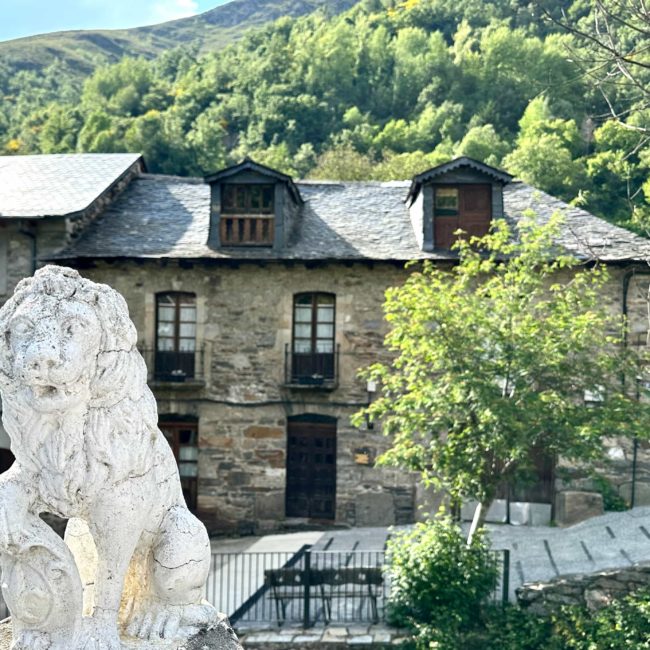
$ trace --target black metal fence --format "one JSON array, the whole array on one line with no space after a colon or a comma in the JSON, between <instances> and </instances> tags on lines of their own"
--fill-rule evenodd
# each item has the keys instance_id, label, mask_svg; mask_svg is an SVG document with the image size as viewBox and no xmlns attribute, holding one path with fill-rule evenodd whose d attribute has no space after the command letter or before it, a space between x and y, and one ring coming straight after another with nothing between
<instances>
[{"instance_id":1,"label":"black metal fence","mask_svg":"<svg viewBox=\"0 0 650 650\"><path fill-rule=\"evenodd\" d=\"M383 619L388 586L383 577L384 552L378 551L353 551L347 552L313 551L304 546L298 553L263 552L259 553L213 553L213 568L208 582L206 597L217 609L228 613L232 623L300 623L307 628L317 622L377 622Z\"/></svg>"},{"instance_id":2,"label":"black metal fence","mask_svg":"<svg viewBox=\"0 0 650 650\"><path fill-rule=\"evenodd\" d=\"M148 348L138 348L145 361L148 369L148 381L155 381L179 383L205 381L205 351L202 346L190 352L168 351L159 351Z\"/></svg>"},{"instance_id":3,"label":"black metal fence","mask_svg":"<svg viewBox=\"0 0 650 650\"><path fill-rule=\"evenodd\" d=\"M307 545L297 553L262 552L258 553L213 553L213 566L207 587L206 598L220 611L228 613L233 624L268 623L299 623L305 627L318 623L378 622L385 620L385 608L390 586L384 571L385 555L383 551L313 551ZM498 603L507 602L509 594L509 551L493 551L499 577L491 601Z\"/></svg>"}]
</instances>

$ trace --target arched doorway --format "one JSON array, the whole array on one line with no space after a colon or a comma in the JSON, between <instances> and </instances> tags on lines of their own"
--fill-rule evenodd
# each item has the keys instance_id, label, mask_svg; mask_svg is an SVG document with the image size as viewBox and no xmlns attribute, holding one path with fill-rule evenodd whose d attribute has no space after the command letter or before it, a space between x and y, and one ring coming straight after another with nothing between
<instances>
[{"instance_id":1,"label":"arched doorway","mask_svg":"<svg viewBox=\"0 0 650 650\"><path fill-rule=\"evenodd\" d=\"M335 519L336 505L336 419L328 416L307 414L289 418L287 433L286 493L285 504L287 517L298 517L316 519Z\"/></svg>"}]
</instances>

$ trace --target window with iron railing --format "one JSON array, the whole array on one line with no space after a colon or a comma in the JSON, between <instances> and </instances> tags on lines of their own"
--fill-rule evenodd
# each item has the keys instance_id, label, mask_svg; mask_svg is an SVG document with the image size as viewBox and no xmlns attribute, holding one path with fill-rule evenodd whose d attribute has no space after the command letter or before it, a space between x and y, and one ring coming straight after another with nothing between
<instances>
[{"instance_id":1,"label":"window with iron railing","mask_svg":"<svg viewBox=\"0 0 650 650\"><path fill-rule=\"evenodd\" d=\"M178 292L157 293L157 310L156 341L154 365L154 378L163 381L181 381L195 377L196 331L196 299L194 294Z\"/></svg>"},{"instance_id":2,"label":"window with iron railing","mask_svg":"<svg viewBox=\"0 0 650 650\"><path fill-rule=\"evenodd\" d=\"M221 189L221 202L220 235L222 245L233 246L273 246L275 232L274 201L275 188L273 184L232 184L224 183Z\"/></svg>"},{"instance_id":3,"label":"window with iron railing","mask_svg":"<svg viewBox=\"0 0 650 650\"><path fill-rule=\"evenodd\" d=\"M294 296L293 331L291 354L291 363L289 383L298 384L315 384L330 383L335 380L336 372L335 337L335 295L325 293L302 293Z\"/></svg>"}]
</instances>

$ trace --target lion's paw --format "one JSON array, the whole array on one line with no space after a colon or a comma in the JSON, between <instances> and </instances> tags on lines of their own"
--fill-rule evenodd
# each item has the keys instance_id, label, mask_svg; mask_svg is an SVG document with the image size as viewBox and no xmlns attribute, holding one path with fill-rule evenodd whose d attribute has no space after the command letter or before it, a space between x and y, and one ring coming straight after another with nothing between
<instances>
[{"instance_id":1,"label":"lion's paw","mask_svg":"<svg viewBox=\"0 0 650 650\"><path fill-rule=\"evenodd\" d=\"M128 636L143 639L173 639L179 631L182 613L174 610L177 608L159 607L139 614L135 614L131 619L126 629Z\"/></svg>"},{"instance_id":2,"label":"lion's paw","mask_svg":"<svg viewBox=\"0 0 650 650\"><path fill-rule=\"evenodd\" d=\"M190 634L217 621L218 615L214 607L207 603L192 605L174 605L159 603L151 603L146 607L140 607L130 618L126 626L126 632L129 637L152 640L161 639L171 640L179 636L186 637Z\"/></svg>"}]
</instances>

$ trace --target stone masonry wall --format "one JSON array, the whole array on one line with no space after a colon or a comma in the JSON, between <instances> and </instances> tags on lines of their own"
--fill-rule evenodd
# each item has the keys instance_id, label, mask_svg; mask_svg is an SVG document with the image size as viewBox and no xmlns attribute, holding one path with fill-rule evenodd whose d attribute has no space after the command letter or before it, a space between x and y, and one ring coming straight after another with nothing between
<instances>
[{"instance_id":1,"label":"stone masonry wall","mask_svg":"<svg viewBox=\"0 0 650 650\"><path fill-rule=\"evenodd\" d=\"M592 574L578 574L562 576L550 582L525 585L516 590L517 599L519 604L533 612L542 614L564 605L575 605L586 606L592 610L599 609L617 599L650 585L650 563L644 563L621 569L600 571Z\"/></svg>"},{"instance_id":2,"label":"stone masonry wall","mask_svg":"<svg viewBox=\"0 0 650 650\"><path fill-rule=\"evenodd\" d=\"M596 474L609 484L611 495L618 495L629 506L650 505L650 442L640 441L635 444L633 440L617 436L615 430L605 442L605 452L603 461L596 469ZM648 345L649 319L648 293L650 282L650 271L647 267L631 268L611 267L610 280L602 298L613 314L626 313L629 329L628 344L636 348ZM556 493L554 518L560 525L570 525L603 512L603 507L607 505L607 495L602 496L603 487L600 479L594 479L593 471L573 466L560 458L556 472L555 487Z\"/></svg>"},{"instance_id":3,"label":"stone masonry wall","mask_svg":"<svg viewBox=\"0 0 650 650\"><path fill-rule=\"evenodd\" d=\"M291 415L314 414L337 418L337 472L336 523L362 526L400 524L412 522L415 512L415 478L401 471L372 467L372 462L388 444L379 432L351 426L350 417L368 402L367 388L356 372L381 357L381 346L386 329L382 314L385 288L403 281L406 272L398 265L334 264L310 268L300 264L183 265L148 262L101 264L81 272L93 280L109 283L126 297L144 349L155 347L155 293L165 291L191 291L197 295L197 343L205 349L205 384L153 384L160 415L192 415L199 419L199 514L211 533L232 532L243 534L277 529L283 525L286 474L287 420ZM291 342L293 295L300 292L330 292L336 294L336 341L340 346L339 386L331 391L315 389L293 389L284 385L285 346ZM356 463L361 449L371 457L368 465Z\"/></svg>"},{"instance_id":4,"label":"stone masonry wall","mask_svg":"<svg viewBox=\"0 0 650 650\"><path fill-rule=\"evenodd\" d=\"M161 414L193 416L199 419L199 513L212 533L227 532L249 533L274 530L284 526L287 430L288 417L307 413L337 418L337 472L336 523L363 526L408 523L415 517L419 502L431 500L431 495L422 495L415 478L400 471L372 467L372 461L388 444L378 430L351 427L350 417L367 403L368 394L356 371L382 357L382 341L387 328L381 312L385 289L401 282L407 276L401 265L344 263L308 265L297 263L237 264L148 261L139 263L101 263L81 271L93 280L107 282L125 295L141 339L142 349L155 348L155 293L165 291L191 291L197 295L197 343L204 348L205 383L153 385ZM284 385L285 346L291 342L293 295L300 292L330 292L336 294L336 341L341 347L339 385L334 391L293 389ZM581 469L561 464L556 476L555 518L561 524L569 524L602 511L600 487ZM618 439L613 431L600 472L625 500L631 495L633 442ZM647 288L650 276L640 275L628 279L627 309L631 330L638 341L648 334ZM637 445L635 505L650 503L650 447L645 443ZM630 269L614 268L602 299L616 314L622 312L624 280ZM370 465L357 464L359 450L369 453Z\"/></svg>"}]
</instances>

